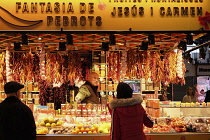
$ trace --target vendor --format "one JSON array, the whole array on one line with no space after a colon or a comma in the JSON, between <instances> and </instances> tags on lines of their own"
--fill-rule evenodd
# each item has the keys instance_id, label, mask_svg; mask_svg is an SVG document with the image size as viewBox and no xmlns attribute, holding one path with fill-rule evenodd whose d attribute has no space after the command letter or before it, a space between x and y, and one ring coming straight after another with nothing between
<instances>
[{"instance_id":1,"label":"vendor","mask_svg":"<svg viewBox=\"0 0 210 140\"><path fill-rule=\"evenodd\" d=\"M194 92L192 87L188 87L186 93L186 94L183 98L182 102L184 103L188 103L195 102L193 103L197 102L197 99L195 95L195 92Z\"/></svg>"},{"instance_id":2,"label":"vendor","mask_svg":"<svg viewBox=\"0 0 210 140\"><path fill-rule=\"evenodd\" d=\"M97 73L93 72L89 74L87 79L85 83L80 87L78 93L75 98L75 101L78 103L87 103L98 104L100 103L100 99L99 94L97 91L99 82L99 75Z\"/></svg>"}]
</instances>

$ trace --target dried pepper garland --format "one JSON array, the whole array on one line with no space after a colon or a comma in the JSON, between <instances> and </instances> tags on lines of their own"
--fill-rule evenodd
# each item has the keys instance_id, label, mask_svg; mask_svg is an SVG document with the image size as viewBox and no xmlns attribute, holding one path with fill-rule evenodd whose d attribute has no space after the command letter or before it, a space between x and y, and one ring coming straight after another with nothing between
<instances>
[{"instance_id":1,"label":"dried pepper garland","mask_svg":"<svg viewBox=\"0 0 210 140\"><path fill-rule=\"evenodd\" d=\"M122 70L121 72L121 78L125 77L122 77L122 74L129 78L133 78L134 77L139 79L141 78L145 78L145 80L149 80L150 79L155 83L159 83L161 82L166 86L171 83L179 83L183 84L185 83L184 76L185 70L185 66L183 60L181 51L178 51L178 53L174 52L175 51L165 52L164 55L156 51L152 51L146 50L148 51L142 51L129 49L126 55L122 53L123 57L121 59L122 63L125 63L124 56L126 56L126 73L123 74L122 72L124 68L122 64L121 65ZM115 78L116 69L115 68L113 62L115 62L114 59L118 58L111 53L109 53L108 60L108 77ZM163 59L161 59L162 55L163 55Z\"/></svg>"},{"instance_id":2,"label":"dried pepper garland","mask_svg":"<svg viewBox=\"0 0 210 140\"><path fill-rule=\"evenodd\" d=\"M0 55L0 81L1 83L5 83L6 81L6 69L5 58L5 54L3 51Z\"/></svg>"},{"instance_id":3,"label":"dried pepper garland","mask_svg":"<svg viewBox=\"0 0 210 140\"><path fill-rule=\"evenodd\" d=\"M11 59L11 55L9 54L11 54L9 50L11 46L10 42L9 44L8 42L6 49L5 64L6 62L6 80L7 82L12 81L12 72L10 67Z\"/></svg>"},{"instance_id":4,"label":"dried pepper garland","mask_svg":"<svg viewBox=\"0 0 210 140\"><path fill-rule=\"evenodd\" d=\"M118 52L109 52L107 60L108 62L108 78L113 80L113 82L121 81L120 80L120 53Z\"/></svg>"},{"instance_id":5,"label":"dried pepper garland","mask_svg":"<svg viewBox=\"0 0 210 140\"><path fill-rule=\"evenodd\" d=\"M81 61L80 57L78 53L73 51L69 51L68 54L68 65L69 63L68 67L68 71L69 69L68 74L68 79L69 79L71 83L69 84L74 85L74 81L77 79L81 79L82 75L81 62Z\"/></svg>"},{"instance_id":6,"label":"dried pepper garland","mask_svg":"<svg viewBox=\"0 0 210 140\"><path fill-rule=\"evenodd\" d=\"M34 82L38 82L40 78L39 79L40 75L40 71L39 66L40 61L39 56L36 52L33 56L32 63L32 77Z\"/></svg>"}]
</instances>

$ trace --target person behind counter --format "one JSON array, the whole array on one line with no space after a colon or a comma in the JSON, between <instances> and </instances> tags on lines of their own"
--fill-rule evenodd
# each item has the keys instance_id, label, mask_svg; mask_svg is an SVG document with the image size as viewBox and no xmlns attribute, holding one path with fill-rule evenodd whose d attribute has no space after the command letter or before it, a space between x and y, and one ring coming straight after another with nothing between
<instances>
[{"instance_id":1,"label":"person behind counter","mask_svg":"<svg viewBox=\"0 0 210 140\"><path fill-rule=\"evenodd\" d=\"M210 91L209 89L206 93L206 96L204 102L207 102L205 103L210 102Z\"/></svg>"},{"instance_id":2,"label":"person behind counter","mask_svg":"<svg viewBox=\"0 0 210 140\"><path fill-rule=\"evenodd\" d=\"M35 140L36 138L36 127L34 118L31 109L23 103L21 102L20 97L20 89L24 88L24 85L21 84L17 82L12 81L5 84L4 89L7 97L0 105L0 140Z\"/></svg>"},{"instance_id":3,"label":"person behind counter","mask_svg":"<svg viewBox=\"0 0 210 140\"><path fill-rule=\"evenodd\" d=\"M203 89L199 92L201 93L196 94L199 96L197 98L199 103L200 103L204 102L206 94L205 96L205 93Z\"/></svg>"},{"instance_id":4,"label":"person behind counter","mask_svg":"<svg viewBox=\"0 0 210 140\"><path fill-rule=\"evenodd\" d=\"M100 99L99 95L97 91L99 82L99 75L97 73L93 72L89 74L86 82L80 87L78 92L75 98L75 101L79 103L84 103L88 104L86 103L98 104L100 103Z\"/></svg>"},{"instance_id":5,"label":"person behind counter","mask_svg":"<svg viewBox=\"0 0 210 140\"><path fill-rule=\"evenodd\" d=\"M133 97L132 98L133 91L128 84L124 83L119 83L117 87L117 99L113 99L108 105L110 113L112 114L112 123L111 140L146 140L146 137L143 131L143 125L147 126L148 127L153 127L153 123L142 106L141 104L143 100L141 96Z\"/></svg>"},{"instance_id":6,"label":"person behind counter","mask_svg":"<svg viewBox=\"0 0 210 140\"><path fill-rule=\"evenodd\" d=\"M195 92L194 92L192 87L188 87L186 93L186 94L183 98L182 102L184 103L188 103L195 102L193 103L197 102L197 97L195 96Z\"/></svg>"}]
</instances>

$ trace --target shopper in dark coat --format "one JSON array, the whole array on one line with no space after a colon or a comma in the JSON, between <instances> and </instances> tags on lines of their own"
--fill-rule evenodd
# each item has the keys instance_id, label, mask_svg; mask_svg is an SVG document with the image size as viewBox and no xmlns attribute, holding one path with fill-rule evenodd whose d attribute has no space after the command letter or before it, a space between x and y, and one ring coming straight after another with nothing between
<instances>
[{"instance_id":1,"label":"shopper in dark coat","mask_svg":"<svg viewBox=\"0 0 210 140\"><path fill-rule=\"evenodd\" d=\"M36 138L36 127L33 115L31 109L20 101L20 90L25 86L21 84L16 82L9 82L5 84L4 89L7 96L7 97L0 105L0 140L35 140Z\"/></svg>"},{"instance_id":2,"label":"shopper in dark coat","mask_svg":"<svg viewBox=\"0 0 210 140\"><path fill-rule=\"evenodd\" d=\"M204 102L207 102L205 103L210 102L210 91L209 89L206 93L206 96Z\"/></svg>"},{"instance_id":3,"label":"shopper in dark coat","mask_svg":"<svg viewBox=\"0 0 210 140\"><path fill-rule=\"evenodd\" d=\"M143 125L147 126L148 127L153 127L153 121L149 118L141 104L143 100L142 100L141 96L136 97L132 97L133 92L129 85L125 83L119 83L117 89L117 99L112 100L109 105L110 109L111 108L110 112L112 113L112 126L111 139L114 140L146 140L146 137L143 131Z\"/></svg>"}]
</instances>

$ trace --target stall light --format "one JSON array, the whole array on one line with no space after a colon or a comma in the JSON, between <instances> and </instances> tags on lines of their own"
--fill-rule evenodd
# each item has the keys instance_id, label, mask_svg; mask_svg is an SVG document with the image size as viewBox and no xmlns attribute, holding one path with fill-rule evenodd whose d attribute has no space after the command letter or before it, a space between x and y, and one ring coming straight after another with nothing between
<instances>
[{"instance_id":1,"label":"stall light","mask_svg":"<svg viewBox=\"0 0 210 140\"><path fill-rule=\"evenodd\" d=\"M186 51L187 47L187 42L183 40L181 40L178 45L178 49L185 51Z\"/></svg>"},{"instance_id":2,"label":"stall light","mask_svg":"<svg viewBox=\"0 0 210 140\"><path fill-rule=\"evenodd\" d=\"M148 45L149 45L148 41L144 40L143 42L142 40L142 43L140 47L141 50L148 50Z\"/></svg>"},{"instance_id":3,"label":"stall light","mask_svg":"<svg viewBox=\"0 0 210 140\"><path fill-rule=\"evenodd\" d=\"M38 40L42 40L42 38L40 37L38 37Z\"/></svg>"},{"instance_id":4,"label":"stall light","mask_svg":"<svg viewBox=\"0 0 210 140\"><path fill-rule=\"evenodd\" d=\"M110 45L116 45L116 36L113 34L112 33L109 37Z\"/></svg>"},{"instance_id":5,"label":"stall light","mask_svg":"<svg viewBox=\"0 0 210 140\"><path fill-rule=\"evenodd\" d=\"M26 34L22 34L22 45L28 45L28 36Z\"/></svg>"},{"instance_id":6,"label":"stall light","mask_svg":"<svg viewBox=\"0 0 210 140\"><path fill-rule=\"evenodd\" d=\"M20 51L21 49L21 43L19 42L14 42L14 51Z\"/></svg>"},{"instance_id":7,"label":"stall light","mask_svg":"<svg viewBox=\"0 0 210 140\"><path fill-rule=\"evenodd\" d=\"M102 42L101 49L101 50L105 51L109 51L109 42Z\"/></svg>"},{"instance_id":8,"label":"stall light","mask_svg":"<svg viewBox=\"0 0 210 140\"><path fill-rule=\"evenodd\" d=\"M186 62L190 64L191 63L193 62L193 58L192 58L190 53L187 53L186 56Z\"/></svg>"},{"instance_id":9,"label":"stall light","mask_svg":"<svg viewBox=\"0 0 210 140\"><path fill-rule=\"evenodd\" d=\"M203 59L204 60L206 56L206 52L205 52L203 47L202 46L199 50L199 59Z\"/></svg>"},{"instance_id":10,"label":"stall light","mask_svg":"<svg viewBox=\"0 0 210 140\"><path fill-rule=\"evenodd\" d=\"M66 43L64 42L59 42L59 46L58 51L66 51Z\"/></svg>"},{"instance_id":11,"label":"stall light","mask_svg":"<svg viewBox=\"0 0 210 140\"><path fill-rule=\"evenodd\" d=\"M192 64L193 62L193 58L189 58L187 61L187 63Z\"/></svg>"},{"instance_id":12,"label":"stall light","mask_svg":"<svg viewBox=\"0 0 210 140\"><path fill-rule=\"evenodd\" d=\"M67 45L73 45L73 35L69 34L68 33L66 37L67 43L66 41Z\"/></svg>"},{"instance_id":13,"label":"stall light","mask_svg":"<svg viewBox=\"0 0 210 140\"><path fill-rule=\"evenodd\" d=\"M187 38L186 38L188 46L189 45L193 44L193 35L191 34L187 34Z\"/></svg>"},{"instance_id":14,"label":"stall light","mask_svg":"<svg viewBox=\"0 0 210 140\"><path fill-rule=\"evenodd\" d=\"M148 41L150 45L155 44L155 36L152 34L151 33L148 37Z\"/></svg>"}]
</instances>

